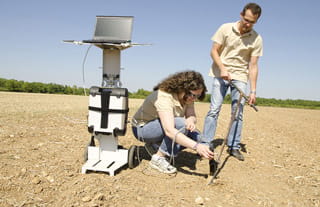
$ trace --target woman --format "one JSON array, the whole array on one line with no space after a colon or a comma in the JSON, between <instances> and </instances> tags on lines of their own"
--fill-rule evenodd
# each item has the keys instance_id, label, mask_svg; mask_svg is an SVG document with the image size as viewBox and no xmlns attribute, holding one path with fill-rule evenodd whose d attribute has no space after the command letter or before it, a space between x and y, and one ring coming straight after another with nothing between
<instances>
[{"instance_id":1,"label":"woman","mask_svg":"<svg viewBox=\"0 0 320 207\"><path fill-rule=\"evenodd\" d=\"M153 155L150 162L150 166L164 173L175 173L177 169L167 161L166 157L171 155L176 156L179 151L186 147L194 150L201 156L209 159L213 159L213 152L209 150L209 143L201 143L201 135L196 131L196 118L194 104L194 100L203 100L207 90L202 75L194 71L185 71L171 75L154 87L153 91L145 100L132 119L132 128L134 136L141 141L145 142L146 146L155 145L159 146L157 152Z\"/></svg>"}]
</instances>

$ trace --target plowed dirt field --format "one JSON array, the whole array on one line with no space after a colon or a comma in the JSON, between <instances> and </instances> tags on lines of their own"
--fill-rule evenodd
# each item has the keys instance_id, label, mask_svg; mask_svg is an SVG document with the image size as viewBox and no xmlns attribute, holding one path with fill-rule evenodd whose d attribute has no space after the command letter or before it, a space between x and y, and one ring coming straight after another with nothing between
<instances>
[{"instance_id":1,"label":"plowed dirt field","mask_svg":"<svg viewBox=\"0 0 320 207\"><path fill-rule=\"evenodd\" d=\"M243 139L245 161L241 162L223 152L222 160L224 165L213 185L207 185L209 168L208 160L200 159L192 150L183 150L175 160L179 172L173 176L160 174L149 168L148 162L150 158L143 148L143 144L134 138L129 123L126 135L119 137L119 144L127 149L133 145L139 146L140 164L132 170L125 166L117 171L115 176L99 172L81 173L81 168L84 163L83 155L90 138L87 128L88 97L80 96L0 92L0 206L60 206L98 206L121 207L125 206L166 207L188 206L229 207L274 207L278 206L293 207L320 207L320 129L320 110L313 110L261 107L257 113L249 107L245 108ZM217 142L225 137L230 116L230 105L224 105L221 112L216 137ZM198 129L202 130L204 118L208 110L209 103L195 103L198 119ZM143 100L129 99L129 117L130 119ZM217 146L217 153L221 146Z\"/></svg>"}]
</instances>

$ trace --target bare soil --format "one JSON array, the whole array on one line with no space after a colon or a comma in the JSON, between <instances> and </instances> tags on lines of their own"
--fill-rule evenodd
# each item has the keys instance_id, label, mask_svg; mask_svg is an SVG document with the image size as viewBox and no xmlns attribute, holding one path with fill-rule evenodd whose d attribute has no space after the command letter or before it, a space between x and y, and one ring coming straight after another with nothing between
<instances>
[{"instance_id":1,"label":"bare soil","mask_svg":"<svg viewBox=\"0 0 320 207\"><path fill-rule=\"evenodd\" d=\"M255 206L316 207L320 206L320 131L320 110L312 110L281 108L260 107L257 113L249 107L245 108L243 139L245 161L241 162L223 152L222 158L223 167L214 183L207 186L209 169L208 160L199 158L192 150L183 150L175 160L179 172L175 175L163 175L149 168L148 164L150 157L144 151L143 144L134 138L129 123L126 135L119 137L119 144L127 149L133 145L140 146L140 164L132 170L125 166L117 171L115 176L100 172L81 173L81 168L84 163L83 155L90 138L87 128L88 97L81 96L17 93L0 92L0 206L101 206L118 207L127 206L165 207L186 206L239 207ZM220 115L216 137L218 141L224 139L230 118L230 105L224 105ZM209 103L197 103L198 129L202 130L204 118L208 110ZM142 102L142 100L129 99L130 108L129 119ZM218 146L216 152L220 151Z\"/></svg>"}]
</instances>

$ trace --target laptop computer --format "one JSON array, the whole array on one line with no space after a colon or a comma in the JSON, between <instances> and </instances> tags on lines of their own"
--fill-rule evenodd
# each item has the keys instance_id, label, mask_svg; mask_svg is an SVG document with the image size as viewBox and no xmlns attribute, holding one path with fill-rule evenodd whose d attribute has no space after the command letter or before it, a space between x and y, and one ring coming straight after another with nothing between
<instances>
[{"instance_id":1,"label":"laptop computer","mask_svg":"<svg viewBox=\"0 0 320 207\"><path fill-rule=\"evenodd\" d=\"M96 16L96 22L94 35L92 40L84 40L81 42L86 43L110 43L114 44L129 43L131 42L132 29L133 21L133 16Z\"/></svg>"}]
</instances>

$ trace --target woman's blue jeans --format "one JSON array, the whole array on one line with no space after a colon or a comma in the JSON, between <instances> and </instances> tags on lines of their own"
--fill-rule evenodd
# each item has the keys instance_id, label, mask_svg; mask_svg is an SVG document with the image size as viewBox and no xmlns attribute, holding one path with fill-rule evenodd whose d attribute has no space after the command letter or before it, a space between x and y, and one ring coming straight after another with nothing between
<instances>
[{"instance_id":1,"label":"woman's blue jeans","mask_svg":"<svg viewBox=\"0 0 320 207\"><path fill-rule=\"evenodd\" d=\"M174 146L172 150L172 139L165 135L163 128L159 119L155 119L155 120L149 122L142 126L138 127L133 126L132 128L134 136L139 140L144 142L147 143L154 144L158 144L159 146L159 150L168 156L170 156L172 152L174 156L176 156L178 152L186 148L174 142ZM201 142L201 135L196 131L192 132L184 128L185 126L185 118L179 117L174 118L175 124L175 128L190 138L198 142Z\"/></svg>"},{"instance_id":2,"label":"woman's blue jeans","mask_svg":"<svg viewBox=\"0 0 320 207\"><path fill-rule=\"evenodd\" d=\"M229 87L231 91L231 98L232 102L231 107L231 114L235 110L240 94L237 89L231 86L228 81L221 79L223 78L219 78L213 77L213 84L212 88L210 109L206 116L204 125L203 136L207 142L213 141L217 126L217 122L223 101L226 95ZM231 128L228 135L228 140L227 144L230 148L235 149L240 149L241 134L243 121L243 108L245 101L243 97L235 119L232 124ZM245 82L234 80L231 82L244 92L246 89L247 85ZM229 126L229 121L227 126Z\"/></svg>"}]
</instances>

